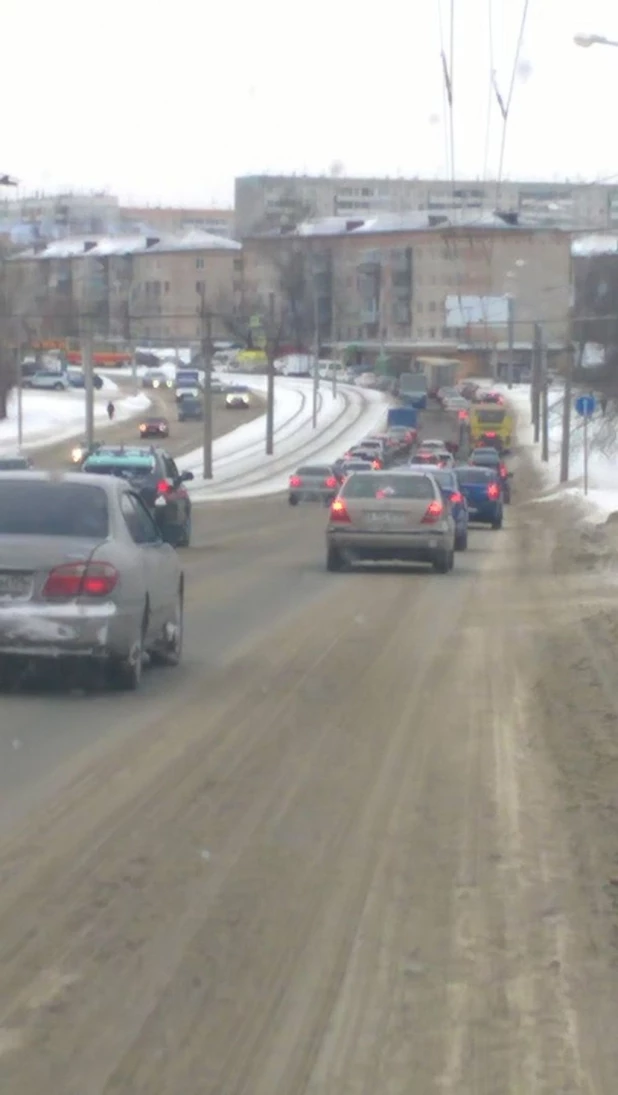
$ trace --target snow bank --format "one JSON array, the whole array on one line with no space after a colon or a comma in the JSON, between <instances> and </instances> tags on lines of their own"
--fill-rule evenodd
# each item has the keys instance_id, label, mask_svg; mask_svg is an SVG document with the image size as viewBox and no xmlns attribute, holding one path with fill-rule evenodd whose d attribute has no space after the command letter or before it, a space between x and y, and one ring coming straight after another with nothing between
<instances>
[{"instance_id":1,"label":"snow bank","mask_svg":"<svg viewBox=\"0 0 618 1095\"><path fill-rule=\"evenodd\" d=\"M23 421L23 450L32 450L75 437L85 432L85 396L83 391L75 390L71 392L44 392L33 390L27 390L22 393ZM15 450L18 444L17 411L17 398L14 392L9 402L8 418L0 424L0 452L6 453ZM114 422L125 421L145 410L151 404L146 395L138 394L115 402L116 412ZM99 429L104 429L109 423L105 408L111 392L101 389L95 395L95 421Z\"/></svg>"},{"instance_id":2,"label":"snow bank","mask_svg":"<svg viewBox=\"0 0 618 1095\"><path fill-rule=\"evenodd\" d=\"M608 515L618 511L618 430L597 410L588 425L589 447L588 477L589 491L584 496L584 452L583 421L573 407L571 417L569 468L569 481L562 486L559 481L564 395L562 386L555 384L550 387L548 403L549 461L542 462L540 444L535 444L531 417L530 385L519 385L510 390L504 385L494 386L505 394L517 417L517 434L519 443L531 451L543 477L547 490L537 501L552 501L571 497L582 501L593 520L604 521Z\"/></svg>"}]
</instances>

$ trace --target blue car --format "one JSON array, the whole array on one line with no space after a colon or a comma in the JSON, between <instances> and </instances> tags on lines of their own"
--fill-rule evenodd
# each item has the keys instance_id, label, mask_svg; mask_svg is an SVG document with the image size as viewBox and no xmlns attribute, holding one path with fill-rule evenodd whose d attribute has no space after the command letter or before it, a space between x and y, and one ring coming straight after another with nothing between
<instances>
[{"instance_id":1,"label":"blue car","mask_svg":"<svg viewBox=\"0 0 618 1095\"><path fill-rule=\"evenodd\" d=\"M438 484L442 493L450 502L452 515L455 522L455 550L460 551L466 550L468 543L468 531L469 517L468 504L459 484L455 470L430 466L425 463L421 464L410 463L410 468L415 471L419 471L425 474L429 471Z\"/></svg>"},{"instance_id":2,"label":"blue car","mask_svg":"<svg viewBox=\"0 0 618 1095\"><path fill-rule=\"evenodd\" d=\"M503 522L503 507L504 503L502 485L497 469L477 466L465 466L456 468L456 474L460 489L467 502L470 522L488 524L494 529L501 529Z\"/></svg>"}]
</instances>

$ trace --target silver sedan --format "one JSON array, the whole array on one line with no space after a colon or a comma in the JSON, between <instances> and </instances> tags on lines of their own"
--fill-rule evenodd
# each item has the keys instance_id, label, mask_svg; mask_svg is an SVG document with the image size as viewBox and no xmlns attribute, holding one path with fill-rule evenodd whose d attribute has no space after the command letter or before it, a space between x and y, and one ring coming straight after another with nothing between
<instances>
[{"instance_id":1,"label":"silver sedan","mask_svg":"<svg viewBox=\"0 0 618 1095\"><path fill-rule=\"evenodd\" d=\"M394 469L353 474L346 479L331 507L326 532L327 557L326 566L329 571L338 571L357 561L405 561L430 563L438 573L447 573L454 567L455 525L450 508L432 475L421 472Z\"/></svg>"},{"instance_id":2,"label":"silver sedan","mask_svg":"<svg viewBox=\"0 0 618 1095\"><path fill-rule=\"evenodd\" d=\"M145 654L156 664L178 665L182 653L184 577L176 551L162 539L150 513L128 483L116 477L87 477L78 473L21 472L0 474L0 679L12 680L17 664L37 662L105 665L111 685L129 691L138 688Z\"/></svg>"}]
</instances>

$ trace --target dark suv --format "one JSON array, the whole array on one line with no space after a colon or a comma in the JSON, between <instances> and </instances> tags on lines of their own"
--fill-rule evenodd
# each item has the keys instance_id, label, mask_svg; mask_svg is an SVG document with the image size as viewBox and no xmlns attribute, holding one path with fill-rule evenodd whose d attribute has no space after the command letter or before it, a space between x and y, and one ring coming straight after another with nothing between
<instances>
[{"instance_id":1,"label":"dark suv","mask_svg":"<svg viewBox=\"0 0 618 1095\"><path fill-rule=\"evenodd\" d=\"M180 472L171 456L159 446L150 445L136 446L102 446L97 451L89 455L82 466L82 471L91 474L115 475L127 479L149 508L165 541L177 547L189 547L191 536L191 501L184 484L194 478L191 471Z\"/></svg>"}]
</instances>

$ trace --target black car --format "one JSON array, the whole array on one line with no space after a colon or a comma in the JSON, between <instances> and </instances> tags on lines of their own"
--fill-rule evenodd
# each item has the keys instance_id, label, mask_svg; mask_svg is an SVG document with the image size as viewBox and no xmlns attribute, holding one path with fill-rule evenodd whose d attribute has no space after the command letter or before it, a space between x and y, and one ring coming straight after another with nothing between
<instances>
[{"instance_id":1,"label":"black car","mask_svg":"<svg viewBox=\"0 0 618 1095\"><path fill-rule=\"evenodd\" d=\"M160 416L144 418L140 424L139 429L140 436L143 438L152 437L169 437L169 423L166 417Z\"/></svg>"},{"instance_id":2,"label":"black car","mask_svg":"<svg viewBox=\"0 0 618 1095\"><path fill-rule=\"evenodd\" d=\"M204 412L203 400L190 396L186 396L178 402L178 422L193 421L199 421L203 420Z\"/></svg>"},{"instance_id":3,"label":"black car","mask_svg":"<svg viewBox=\"0 0 618 1095\"><path fill-rule=\"evenodd\" d=\"M102 446L87 458L82 467L83 472L89 474L115 475L128 480L150 510L165 541L177 547L188 547L190 543L192 509L190 497L184 484L194 478L191 471L180 472L172 457L159 446Z\"/></svg>"}]
</instances>

